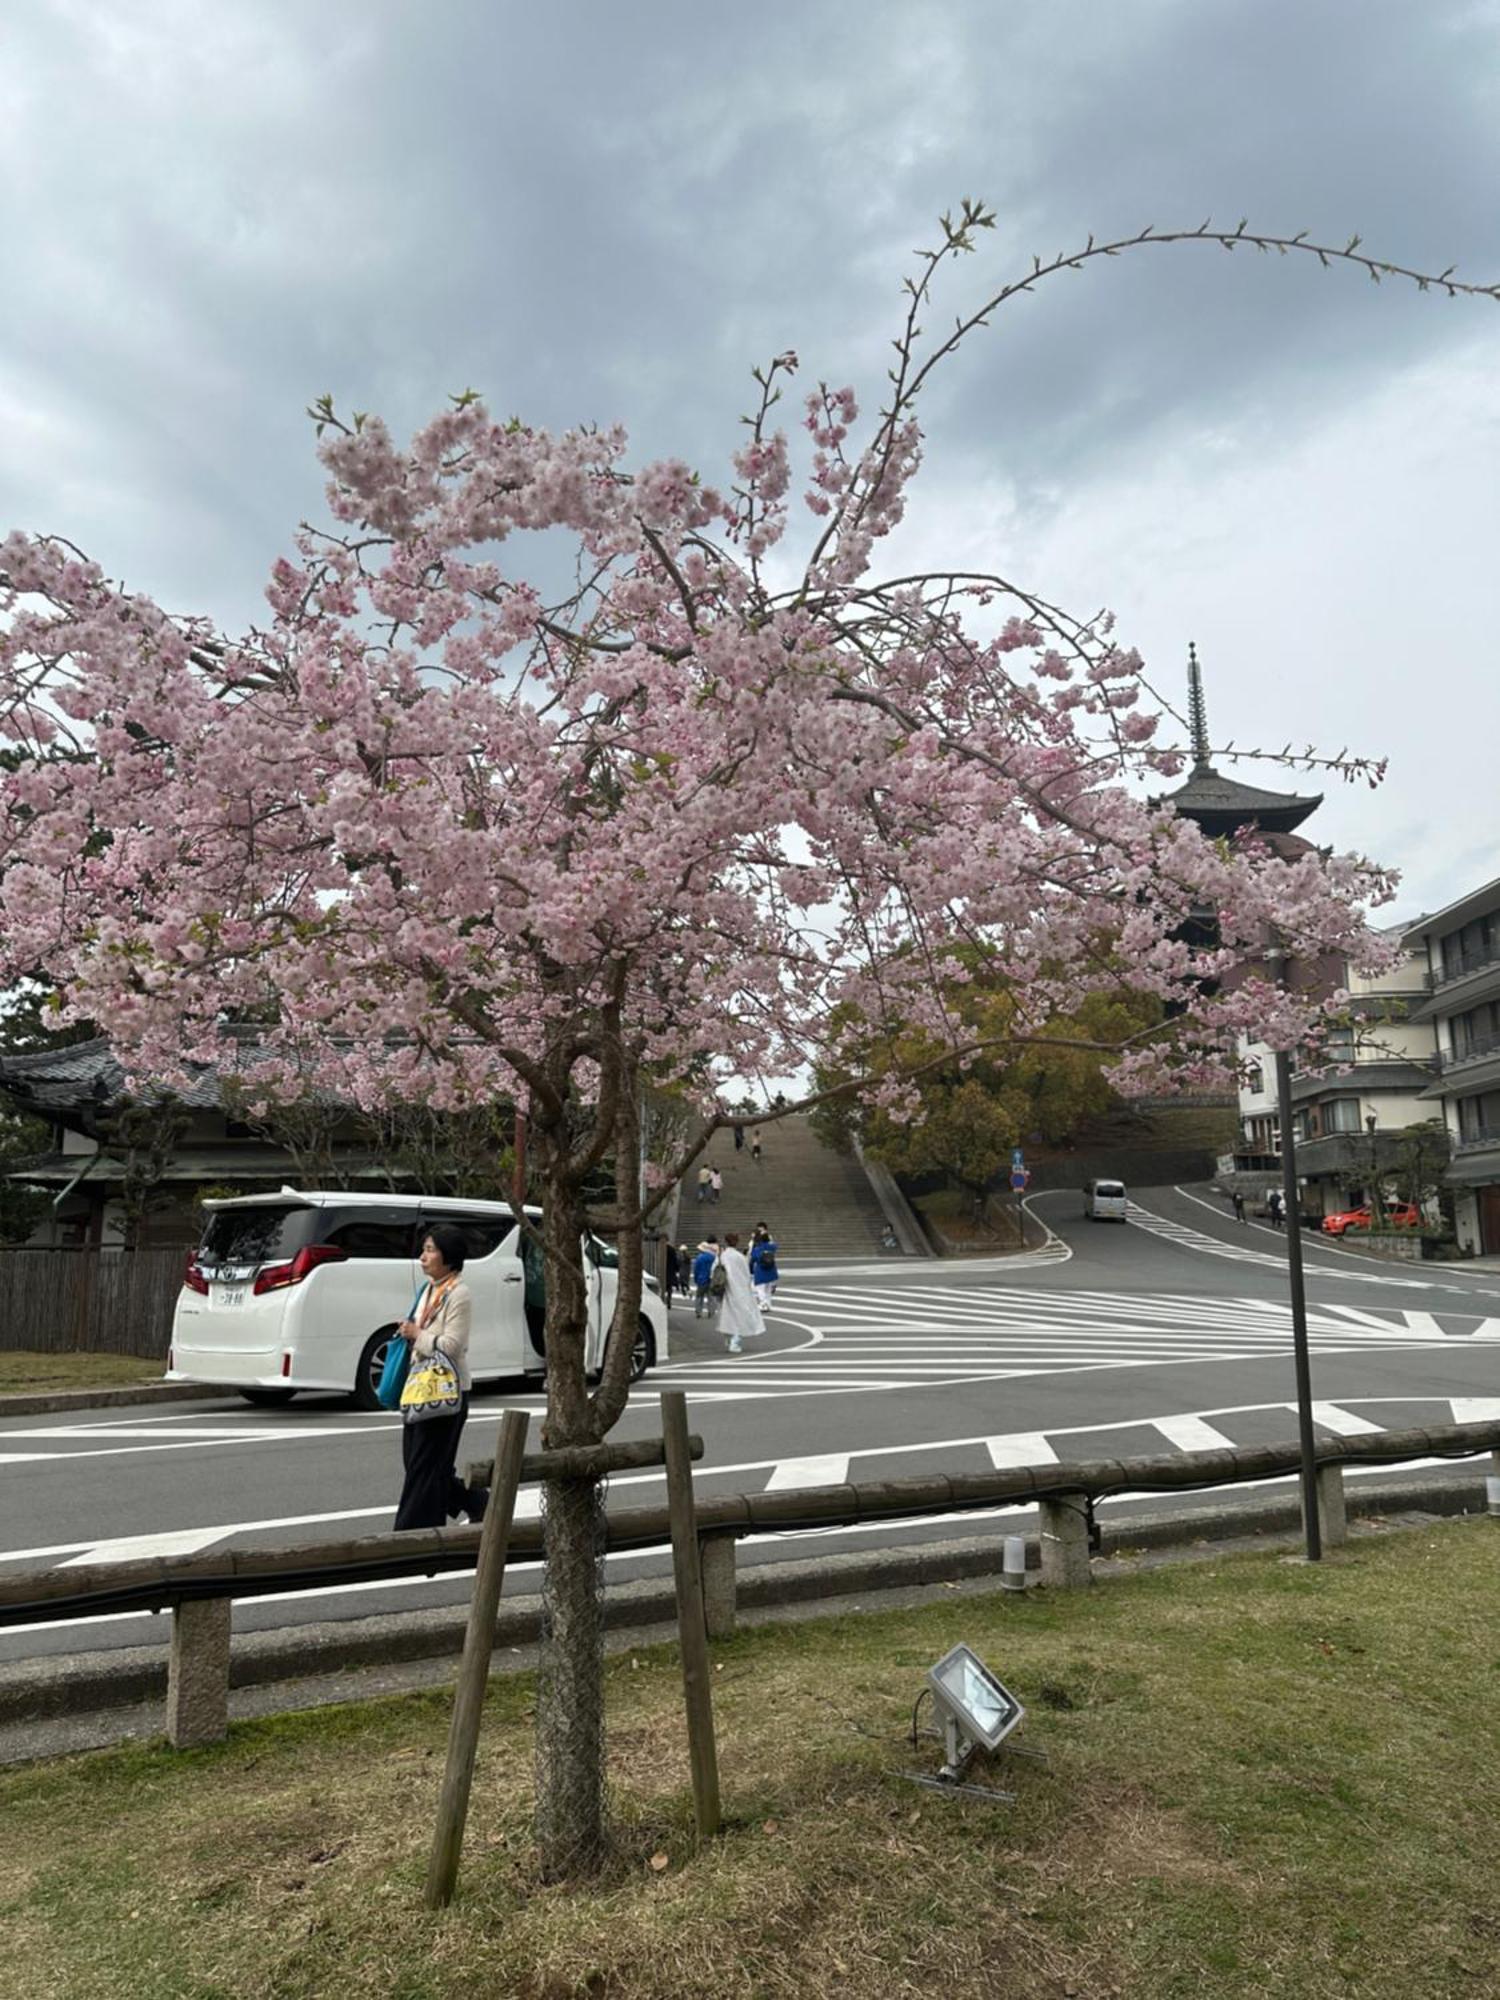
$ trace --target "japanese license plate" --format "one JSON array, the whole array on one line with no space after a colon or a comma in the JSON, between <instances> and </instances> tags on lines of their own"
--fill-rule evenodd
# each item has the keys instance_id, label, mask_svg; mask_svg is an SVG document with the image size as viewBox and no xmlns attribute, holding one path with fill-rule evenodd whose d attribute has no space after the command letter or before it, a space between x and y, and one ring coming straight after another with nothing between
<instances>
[{"instance_id":1,"label":"japanese license plate","mask_svg":"<svg viewBox=\"0 0 1500 2000\"><path fill-rule=\"evenodd\" d=\"M246 1299L247 1291L244 1285L218 1287L217 1305L231 1309L243 1306Z\"/></svg>"}]
</instances>

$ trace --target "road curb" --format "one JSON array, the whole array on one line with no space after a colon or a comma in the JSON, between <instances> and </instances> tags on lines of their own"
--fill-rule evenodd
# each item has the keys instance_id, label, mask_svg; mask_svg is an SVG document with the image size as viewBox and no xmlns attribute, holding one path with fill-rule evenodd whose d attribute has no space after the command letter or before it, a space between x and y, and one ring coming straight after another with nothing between
<instances>
[{"instance_id":1,"label":"road curb","mask_svg":"<svg viewBox=\"0 0 1500 2000\"><path fill-rule=\"evenodd\" d=\"M169 1383L165 1381L134 1386L32 1393L0 1394L0 1420L8 1416L64 1413L95 1408L110 1408L160 1402L187 1401L230 1397L235 1393L222 1385L191 1383Z\"/></svg>"},{"instance_id":2,"label":"road curb","mask_svg":"<svg viewBox=\"0 0 1500 2000\"><path fill-rule=\"evenodd\" d=\"M357 1668L457 1656L462 1647L468 1607L461 1605L238 1635L230 1657L232 1690L340 1674ZM792 1561L741 1564L737 1581L737 1609L744 1614L772 1615L780 1608L935 1583L1001 1577L1005 1534L996 1530L988 1535ZM101 1660L45 1656L0 1665L0 1728L118 1709L166 1697L168 1619L162 1618L162 1646L119 1649ZM1100 1557L1109 1558L1144 1550L1200 1546L1207 1557L1249 1536L1286 1536L1300 1533L1299 1495L1284 1491L1189 1511L1140 1513L1100 1521ZM1350 1519L1396 1514L1449 1515L1485 1512L1485 1479L1474 1476L1432 1481L1357 1481L1345 1489ZM670 1578L646 1578L609 1586L605 1600L606 1628L675 1628L676 1607ZM530 1593L502 1601L496 1624L497 1649L534 1645L543 1632L542 1598ZM1035 1535L1027 1538L1028 1566L1038 1567L1039 1553Z\"/></svg>"}]
</instances>

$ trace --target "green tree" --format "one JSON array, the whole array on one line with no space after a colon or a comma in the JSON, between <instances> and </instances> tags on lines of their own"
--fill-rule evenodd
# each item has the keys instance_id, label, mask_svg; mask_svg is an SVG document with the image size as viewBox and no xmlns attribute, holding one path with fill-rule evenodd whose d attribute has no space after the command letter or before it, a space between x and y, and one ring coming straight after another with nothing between
<instances>
[{"instance_id":1,"label":"green tree","mask_svg":"<svg viewBox=\"0 0 1500 2000\"><path fill-rule=\"evenodd\" d=\"M832 1141L856 1131L867 1153L894 1171L913 1175L939 1171L980 1199L1008 1164L1013 1146L1036 1134L1051 1144L1065 1140L1115 1101L1098 1044L1117 1043L1152 1026L1161 1014L1156 1000L1127 990L1090 996L1071 1017L1051 1022L1043 1034L1028 1038L1016 996L1003 978L991 974L945 993L950 1013L964 1039L980 1046L969 1060L932 1060L938 1053L919 1032L901 1032L872 1037L866 1048L862 1074L867 1081L885 1074L917 1074L915 1116L907 1117L879 1108L852 1110L844 1098L826 1105L818 1123L824 1136ZM818 1079L825 1089L848 1080L828 1071Z\"/></svg>"}]
</instances>

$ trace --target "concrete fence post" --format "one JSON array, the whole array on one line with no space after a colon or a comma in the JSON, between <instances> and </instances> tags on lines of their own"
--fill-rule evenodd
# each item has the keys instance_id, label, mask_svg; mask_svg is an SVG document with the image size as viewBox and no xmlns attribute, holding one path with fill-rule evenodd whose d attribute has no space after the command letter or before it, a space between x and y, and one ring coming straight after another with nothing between
<instances>
[{"instance_id":1,"label":"concrete fence post","mask_svg":"<svg viewBox=\"0 0 1500 2000\"><path fill-rule=\"evenodd\" d=\"M1041 1580L1044 1586L1059 1589L1087 1588L1091 1582L1087 1498L1082 1492L1039 1501Z\"/></svg>"},{"instance_id":2,"label":"concrete fence post","mask_svg":"<svg viewBox=\"0 0 1500 2000\"><path fill-rule=\"evenodd\" d=\"M223 1740L227 1734L232 1600L227 1597L184 1601L174 1605L169 1658L166 1725L169 1742L176 1748L188 1748Z\"/></svg>"},{"instance_id":3,"label":"concrete fence post","mask_svg":"<svg viewBox=\"0 0 1500 2000\"><path fill-rule=\"evenodd\" d=\"M1324 1547L1343 1546L1347 1541L1347 1518L1342 1464L1321 1464L1317 1469L1316 1488L1322 1540Z\"/></svg>"},{"instance_id":4,"label":"concrete fence post","mask_svg":"<svg viewBox=\"0 0 1500 2000\"><path fill-rule=\"evenodd\" d=\"M737 1623L736 1540L731 1534L703 1536L700 1545L706 1633L710 1639L724 1639L733 1636Z\"/></svg>"}]
</instances>

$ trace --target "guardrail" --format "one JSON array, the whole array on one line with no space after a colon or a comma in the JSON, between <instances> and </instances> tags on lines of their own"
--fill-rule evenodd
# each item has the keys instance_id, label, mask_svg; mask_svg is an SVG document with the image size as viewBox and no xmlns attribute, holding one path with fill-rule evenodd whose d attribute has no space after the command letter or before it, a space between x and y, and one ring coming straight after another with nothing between
<instances>
[{"instance_id":1,"label":"guardrail","mask_svg":"<svg viewBox=\"0 0 1500 2000\"><path fill-rule=\"evenodd\" d=\"M167 1705L169 1739L180 1746L215 1739L227 1725L230 1607L235 1600L471 1570L477 1559L481 1530L475 1525L267 1548L218 1550L0 1577L0 1627L164 1610L174 1613ZM735 1542L740 1538L1036 1505L1039 1509L1041 1581L1065 1589L1088 1583L1092 1504L1108 1496L1186 1492L1246 1485L1293 1476L1301 1466L1299 1445L1295 1442L1136 1458L1106 1459L695 1499L709 1637L725 1636L735 1623ZM1495 1457L1493 1496L1500 1487L1500 1420L1321 1440L1316 1453L1324 1544L1336 1547L1345 1537L1342 1469L1444 1458ZM605 1545L612 1553L668 1549L671 1539L670 1511L664 1504L606 1512ZM509 1537L509 1557L525 1561L544 1554L540 1522L515 1522ZM528 1455L522 1479L557 1476L564 1453ZM616 1463L648 1447L618 1446ZM692 1456L701 1457L701 1439L692 1439Z\"/></svg>"}]
</instances>

